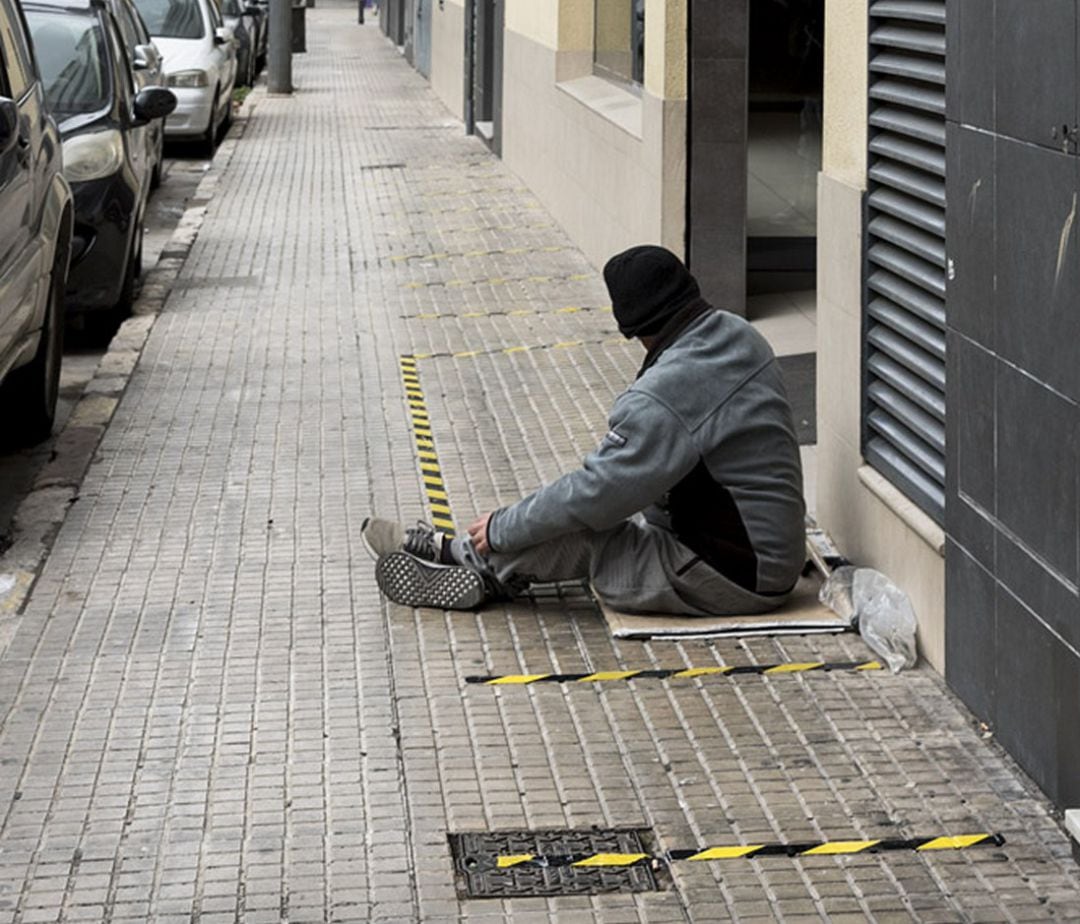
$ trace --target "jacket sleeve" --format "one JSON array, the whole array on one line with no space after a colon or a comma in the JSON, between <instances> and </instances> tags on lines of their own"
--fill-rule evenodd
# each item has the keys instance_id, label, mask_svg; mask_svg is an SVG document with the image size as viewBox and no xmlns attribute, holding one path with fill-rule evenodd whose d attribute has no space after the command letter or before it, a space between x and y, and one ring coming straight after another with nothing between
<instances>
[{"instance_id":1,"label":"jacket sleeve","mask_svg":"<svg viewBox=\"0 0 1080 924\"><path fill-rule=\"evenodd\" d=\"M610 528L653 503L691 471L699 458L690 433L669 409L649 395L630 390L617 399L609 418L609 430L597 449L588 455L580 468L565 475L513 505L497 510L489 521L488 535L493 551L514 552L563 535L584 530L598 531Z\"/></svg>"}]
</instances>

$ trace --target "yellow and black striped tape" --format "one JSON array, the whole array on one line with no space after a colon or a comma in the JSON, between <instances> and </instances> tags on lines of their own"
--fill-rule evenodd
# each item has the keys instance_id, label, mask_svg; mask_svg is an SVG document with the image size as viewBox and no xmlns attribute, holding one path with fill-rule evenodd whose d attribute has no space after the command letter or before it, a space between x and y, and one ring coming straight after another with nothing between
<instances>
[{"instance_id":1,"label":"yellow and black striped tape","mask_svg":"<svg viewBox=\"0 0 1080 924\"><path fill-rule=\"evenodd\" d=\"M473 279L458 279L408 282L403 284L402 288L413 289L439 287L461 287L479 285L489 285L493 286L527 282L542 283L561 281L583 281L593 279L595 274L583 274L555 275L538 275L519 277L493 277Z\"/></svg>"},{"instance_id":2,"label":"yellow and black striped tape","mask_svg":"<svg viewBox=\"0 0 1080 924\"><path fill-rule=\"evenodd\" d=\"M513 854L500 855L495 858L495 868L502 869L528 866L535 867L576 867L581 868L624 867L642 864L685 861L696 862L781 856L786 857L831 856L898 851L926 852L965 849L978 846L1001 846L1006 842L1003 834L982 834L950 835L904 839L883 839L790 843L727 845L667 851L659 855L644 853L610 853L555 855Z\"/></svg>"},{"instance_id":3,"label":"yellow and black striped tape","mask_svg":"<svg viewBox=\"0 0 1080 924\"><path fill-rule=\"evenodd\" d=\"M553 245L554 246L505 248L495 249L480 249L458 252L436 252L404 254L391 256L391 262L405 262L415 260L439 260L468 257L483 257L501 255L520 255L546 253L558 253L571 249L565 246Z\"/></svg>"},{"instance_id":4,"label":"yellow and black striped tape","mask_svg":"<svg viewBox=\"0 0 1080 924\"><path fill-rule=\"evenodd\" d=\"M421 475L431 514L430 518L433 526L450 536L455 534L453 518L435 447L430 420L420 382L416 356L404 355L400 357L400 367L406 395Z\"/></svg>"},{"instance_id":5,"label":"yellow and black striped tape","mask_svg":"<svg viewBox=\"0 0 1080 924\"><path fill-rule=\"evenodd\" d=\"M623 338L607 338L603 339L566 341L550 344L520 345L499 348L425 353L417 353L412 355L418 360L445 358L462 359L494 355L510 355L523 353L574 348L584 346L621 344L625 342Z\"/></svg>"},{"instance_id":6,"label":"yellow and black striped tape","mask_svg":"<svg viewBox=\"0 0 1080 924\"><path fill-rule=\"evenodd\" d=\"M447 320L470 319L504 317L519 317L557 315L594 312L611 312L613 308L609 305L601 306L584 306L570 305L548 310L530 309L515 309L496 311L489 311L474 309L468 309L459 313L426 312L413 315L400 315L403 320Z\"/></svg>"},{"instance_id":7,"label":"yellow and black striped tape","mask_svg":"<svg viewBox=\"0 0 1080 924\"><path fill-rule=\"evenodd\" d=\"M856 662L789 662L767 665L714 666L676 669L622 670L601 671L588 673L550 673L472 676L465 677L465 682L470 684L497 685L527 685L537 683L579 683L621 681L636 679L687 679L710 676L763 675L791 674L818 671L867 671L883 669L879 661L872 660Z\"/></svg>"}]
</instances>

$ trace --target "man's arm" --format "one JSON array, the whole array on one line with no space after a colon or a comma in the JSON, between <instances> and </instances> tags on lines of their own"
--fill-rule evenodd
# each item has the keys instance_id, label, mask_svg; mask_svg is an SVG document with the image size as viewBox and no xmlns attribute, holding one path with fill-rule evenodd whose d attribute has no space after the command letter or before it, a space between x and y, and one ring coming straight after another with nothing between
<instances>
[{"instance_id":1,"label":"man's arm","mask_svg":"<svg viewBox=\"0 0 1080 924\"><path fill-rule=\"evenodd\" d=\"M597 449L585 458L581 468L565 475L517 503L494 512L486 525L486 542L494 551L515 551L563 535L584 530L607 530L660 498L668 490L681 480L698 463L698 454L688 431L669 409L650 396L632 390L621 396L612 410L607 433ZM469 528L480 527L483 517Z\"/></svg>"}]
</instances>

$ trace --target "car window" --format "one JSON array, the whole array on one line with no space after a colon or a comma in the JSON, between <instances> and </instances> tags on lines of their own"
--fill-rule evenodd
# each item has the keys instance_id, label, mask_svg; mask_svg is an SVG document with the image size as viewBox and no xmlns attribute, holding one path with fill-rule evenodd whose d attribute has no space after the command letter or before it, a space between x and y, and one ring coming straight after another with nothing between
<instances>
[{"instance_id":1,"label":"car window","mask_svg":"<svg viewBox=\"0 0 1080 924\"><path fill-rule=\"evenodd\" d=\"M160 37L197 39L205 36L205 27L199 0L136 0L136 5L151 35Z\"/></svg>"},{"instance_id":2,"label":"car window","mask_svg":"<svg viewBox=\"0 0 1080 924\"><path fill-rule=\"evenodd\" d=\"M151 40L150 34L142 17L137 8L130 2L122 2L121 6L127 11L137 38L137 44L150 44Z\"/></svg>"},{"instance_id":3,"label":"car window","mask_svg":"<svg viewBox=\"0 0 1080 924\"><path fill-rule=\"evenodd\" d=\"M129 8L124 3L118 3L114 5L115 21L122 37L123 43L126 47L126 57L130 59L134 53L134 48L142 42L137 32L133 17Z\"/></svg>"},{"instance_id":4,"label":"car window","mask_svg":"<svg viewBox=\"0 0 1080 924\"><path fill-rule=\"evenodd\" d=\"M207 0L207 6L212 24L215 29L220 28L224 25L220 8L218 4L217 0Z\"/></svg>"},{"instance_id":5,"label":"car window","mask_svg":"<svg viewBox=\"0 0 1080 924\"><path fill-rule=\"evenodd\" d=\"M130 57L131 51L125 48L120 29L116 19L110 14L106 13L106 18L109 24L108 29L108 39L112 48L112 54L118 65L118 70L122 73L123 91L122 95L126 98L125 102L130 105L135 95L134 79Z\"/></svg>"},{"instance_id":6,"label":"car window","mask_svg":"<svg viewBox=\"0 0 1080 924\"><path fill-rule=\"evenodd\" d=\"M242 13L239 0L222 0L221 8L224 15L232 17L240 17Z\"/></svg>"},{"instance_id":7,"label":"car window","mask_svg":"<svg viewBox=\"0 0 1080 924\"><path fill-rule=\"evenodd\" d=\"M108 60L100 23L93 13L37 8L26 12L46 97L52 109L61 116L95 111L109 105L111 87L108 72Z\"/></svg>"},{"instance_id":8,"label":"car window","mask_svg":"<svg viewBox=\"0 0 1080 924\"><path fill-rule=\"evenodd\" d=\"M0 42L8 76L8 91L12 99L19 99L23 97L34 81L34 73L33 60L25 39L17 11L4 2L4 15L0 16Z\"/></svg>"}]
</instances>

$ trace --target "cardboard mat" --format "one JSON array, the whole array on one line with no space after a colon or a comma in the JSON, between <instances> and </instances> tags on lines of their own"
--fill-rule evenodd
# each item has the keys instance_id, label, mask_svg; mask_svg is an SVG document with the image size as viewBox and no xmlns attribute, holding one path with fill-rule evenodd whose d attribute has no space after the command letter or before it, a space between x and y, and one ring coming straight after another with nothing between
<instances>
[{"instance_id":1,"label":"cardboard mat","mask_svg":"<svg viewBox=\"0 0 1080 924\"><path fill-rule=\"evenodd\" d=\"M768 635L837 633L851 630L850 623L819 602L817 594L823 579L816 567L809 576L801 578L789 601L777 610L764 614L736 615L717 617L683 616L660 614L630 614L617 611L606 605L594 591L594 596L614 637L629 639L672 639Z\"/></svg>"}]
</instances>

